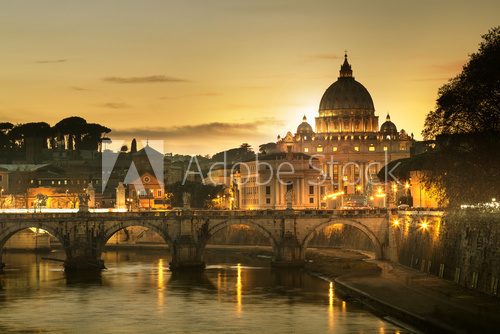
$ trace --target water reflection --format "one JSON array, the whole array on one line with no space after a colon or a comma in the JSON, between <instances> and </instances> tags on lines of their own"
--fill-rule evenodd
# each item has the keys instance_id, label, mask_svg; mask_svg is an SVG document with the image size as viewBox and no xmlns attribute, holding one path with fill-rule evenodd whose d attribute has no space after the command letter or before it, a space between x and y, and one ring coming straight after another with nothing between
<instances>
[{"instance_id":1,"label":"water reflection","mask_svg":"<svg viewBox=\"0 0 500 334\"><path fill-rule=\"evenodd\" d=\"M57 262L40 261L34 254L5 254L4 259L9 265L9 269L0 278L0 333L39 332L63 333L74 332L113 333L164 333L166 328L172 332L227 332L250 333L258 332L273 333L319 333L330 332L369 333L376 332L395 333L398 328L377 318L350 301L349 307L335 295L335 284L317 279L303 272L276 271L269 268L258 268L241 264L221 263L211 266L203 273L172 273L167 269L168 257L164 253L110 252L103 255L109 269L98 276L77 277L65 275Z\"/></svg>"},{"instance_id":2,"label":"water reflection","mask_svg":"<svg viewBox=\"0 0 500 334\"><path fill-rule=\"evenodd\" d=\"M329 326L328 327L330 331L334 329L334 297L335 299L334 290L333 282L330 282L329 285L329 297L328 316L328 322Z\"/></svg>"},{"instance_id":3,"label":"water reflection","mask_svg":"<svg viewBox=\"0 0 500 334\"><path fill-rule=\"evenodd\" d=\"M96 272L92 271L87 273L63 273L66 280L66 284L69 286L76 285L74 286L97 285L103 285L102 276L102 272Z\"/></svg>"},{"instance_id":4,"label":"water reflection","mask_svg":"<svg viewBox=\"0 0 500 334\"><path fill-rule=\"evenodd\" d=\"M238 262L237 267L237 279L236 283L237 303L237 314L240 315L242 310L242 289L241 266Z\"/></svg>"},{"instance_id":5,"label":"water reflection","mask_svg":"<svg viewBox=\"0 0 500 334\"><path fill-rule=\"evenodd\" d=\"M158 298L158 307L160 307L161 308L164 304L164 292L163 292L165 280L164 273L163 263L163 259L161 257L158 261L158 269L157 267L158 273L157 278Z\"/></svg>"}]
</instances>

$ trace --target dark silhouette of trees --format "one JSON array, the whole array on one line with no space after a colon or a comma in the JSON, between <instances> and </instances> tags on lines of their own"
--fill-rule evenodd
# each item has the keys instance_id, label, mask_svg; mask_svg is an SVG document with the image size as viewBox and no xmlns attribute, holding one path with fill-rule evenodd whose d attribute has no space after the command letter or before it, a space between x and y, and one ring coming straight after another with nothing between
<instances>
[{"instance_id":1,"label":"dark silhouette of trees","mask_svg":"<svg viewBox=\"0 0 500 334\"><path fill-rule=\"evenodd\" d=\"M10 130L8 135L11 143L12 147L19 149L24 149L28 140L38 140L41 144L42 148L47 148L47 140L51 135L51 129L50 125L44 122L33 122L29 123L20 124L15 126Z\"/></svg>"},{"instance_id":2,"label":"dark silhouette of trees","mask_svg":"<svg viewBox=\"0 0 500 334\"><path fill-rule=\"evenodd\" d=\"M79 150L81 145L82 136L85 132L87 124L86 120L80 117L73 116L64 119L55 124L53 128L54 132L57 136L59 141L67 140L67 148L71 150Z\"/></svg>"},{"instance_id":3,"label":"dark silhouette of trees","mask_svg":"<svg viewBox=\"0 0 500 334\"><path fill-rule=\"evenodd\" d=\"M52 127L48 124L44 122L33 122L14 125L8 122L0 123L0 148L4 157L8 157L13 152L20 152L26 149L27 146L31 147L32 151L49 148L53 149L58 148L74 150L99 150L100 145L104 134L108 133L112 130L97 123L89 123L84 119L80 117L69 117L60 121Z\"/></svg>"},{"instance_id":4,"label":"dark silhouette of trees","mask_svg":"<svg viewBox=\"0 0 500 334\"><path fill-rule=\"evenodd\" d=\"M103 139L103 135L112 131L108 128L99 124L93 123L89 123L84 127L84 131L81 142L81 149L91 150L95 151L99 150L101 140Z\"/></svg>"},{"instance_id":5,"label":"dark silhouette of trees","mask_svg":"<svg viewBox=\"0 0 500 334\"><path fill-rule=\"evenodd\" d=\"M194 208L208 208L210 205L210 201L215 198L219 195L223 194L223 186L219 186L205 185L201 183L197 182L193 182L187 181L186 183L178 182L173 184L168 187L168 191L173 194L171 200L172 206L177 207L183 207L183 193L186 192L191 194L191 206Z\"/></svg>"},{"instance_id":6,"label":"dark silhouette of trees","mask_svg":"<svg viewBox=\"0 0 500 334\"><path fill-rule=\"evenodd\" d=\"M53 131L58 141L60 142L66 139L67 143L67 149L72 150L79 150L83 149L92 150L98 150L102 135L111 131L111 129L96 123L88 123L84 118L74 116L63 119L53 126Z\"/></svg>"},{"instance_id":7,"label":"dark silhouette of trees","mask_svg":"<svg viewBox=\"0 0 500 334\"><path fill-rule=\"evenodd\" d=\"M250 160L255 158L255 154L252 149L250 145L244 142L240 147L231 149L214 154L211 159L211 162L224 162L224 154L226 157L226 162L229 164Z\"/></svg>"},{"instance_id":8,"label":"dark silhouette of trees","mask_svg":"<svg viewBox=\"0 0 500 334\"><path fill-rule=\"evenodd\" d=\"M500 26L492 29L486 34L482 36L483 40L480 44L478 52L471 54L468 62L461 73L439 89L436 108L427 115L423 134L425 139L433 139L440 134L471 133L485 131L500 131L500 68L499 64L500 54Z\"/></svg>"},{"instance_id":9,"label":"dark silhouette of trees","mask_svg":"<svg viewBox=\"0 0 500 334\"><path fill-rule=\"evenodd\" d=\"M275 152L276 150L277 152L277 144L274 142L270 142L268 143L259 145L259 154L263 154L263 155Z\"/></svg>"},{"instance_id":10,"label":"dark silhouette of trees","mask_svg":"<svg viewBox=\"0 0 500 334\"><path fill-rule=\"evenodd\" d=\"M130 148L130 152L132 153L136 153L137 151L137 142L135 138L133 138L131 142Z\"/></svg>"},{"instance_id":11,"label":"dark silhouette of trees","mask_svg":"<svg viewBox=\"0 0 500 334\"><path fill-rule=\"evenodd\" d=\"M9 137L9 133L12 128L14 127L12 123L6 122L2 122L4 123L0 123L0 149L10 149L11 147L11 142Z\"/></svg>"},{"instance_id":12,"label":"dark silhouette of trees","mask_svg":"<svg viewBox=\"0 0 500 334\"><path fill-rule=\"evenodd\" d=\"M418 157L411 159L410 165L418 162L419 166L409 166L415 170L425 170L424 182L428 189L434 189L434 193L442 203L454 207L464 203L472 204L498 198L500 190L500 151L498 146L500 141L500 27L495 27L484 36L478 51L472 55L460 74L452 79L439 90L436 108L427 115L423 134L426 139L434 140L434 149L425 153L425 160Z\"/></svg>"}]
</instances>

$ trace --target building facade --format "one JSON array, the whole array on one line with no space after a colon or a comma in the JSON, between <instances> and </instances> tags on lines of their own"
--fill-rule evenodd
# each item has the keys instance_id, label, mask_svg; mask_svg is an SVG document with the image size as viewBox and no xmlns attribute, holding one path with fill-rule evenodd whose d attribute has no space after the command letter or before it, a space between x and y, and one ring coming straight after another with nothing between
<instances>
[{"instance_id":1,"label":"building facade","mask_svg":"<svg viewBox=\"0 0 500 334\"><path fill-rule=\"evenodd\" d=\"M320 161L302 153L281 152L260 156L258 160L244 162L240 167L239 178L237 178L239 197L239 209L287 209L287 202L291 202L293 208L300 209L309 209L319 208L321 202L327 191L328 185L320 185L321 167Z\"/></svg>"},{"instance_id":2,"label":"building facade","mask_svg":"<svg viewBox=\"0 0 500 334\"><path fill-rule=\"evenodd\" d=\"M399 131L388 113L383 124L379 128L379 117L375 113L374 103L368 90L354 78L352 69L346 54L338 79L326 89L319 104L319 112L315 120L315 129L308 123L305 116L294 134L290 131L283 137L278 136L277 147L282 152L299 152L313 156L319 160L328 190L331 194L342 193L346 196L364 196L368 206L371 198L375 195L380 195L380 181L375 174L390 161L409 157L413 138L403 130Z\"/></svg>"}]
</instances>

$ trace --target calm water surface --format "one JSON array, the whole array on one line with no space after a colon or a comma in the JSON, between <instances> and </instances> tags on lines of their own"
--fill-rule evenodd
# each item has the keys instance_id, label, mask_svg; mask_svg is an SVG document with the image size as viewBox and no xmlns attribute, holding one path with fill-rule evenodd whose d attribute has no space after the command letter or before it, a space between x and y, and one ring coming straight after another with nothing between
<instances>
[{"instance_id":1,"label":"calm water surface","mask_svg":"<svg viewBox=\"0 0 500 334\"><path fill-rule=\"evenodd\" d=\"M176 275L168 270L169 256L161 252L118 251L105 253L104 259L108 269L99 276L74 279L66 277L59 263L45 260L34 254L4 254L4 261L8 266L6 272L0 275L0 333L205 333L209 332L238 333L404 333L401 329L376 317L353 302L343 300L335 295L335 285L304 273L288 273L272 271L267 267L253 267L231 263L219 263L208 266L204 274L192 275ZM50 257L63 256L57 253Z\"/></svg>"}]
</instances>

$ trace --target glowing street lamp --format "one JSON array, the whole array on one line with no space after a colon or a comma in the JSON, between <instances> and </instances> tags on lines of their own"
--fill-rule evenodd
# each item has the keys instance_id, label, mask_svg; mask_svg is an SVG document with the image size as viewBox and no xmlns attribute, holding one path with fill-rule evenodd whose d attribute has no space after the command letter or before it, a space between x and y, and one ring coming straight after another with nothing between
<instances>
[{"instance_id":1,"label":"glowing street lamp","mask_svg":"<svg viewBox=\"0 0 500 334\"><path fill-rule=\"evenodd\" d=\"M407 192L410 188L410 184L407 180L405 183L405 188Z\"/></svg>"},{"instance_id":2,"label":"glowing street lamp","mask_svg":"<svg viewBox=\"0 0 500 334\"><path fill-rule=\"evenodd\" d=\"M420 225L421 229L425 231L426 230L427 230L429 226L428 222L424 220Z\"/></svg>"}]
</instances>

